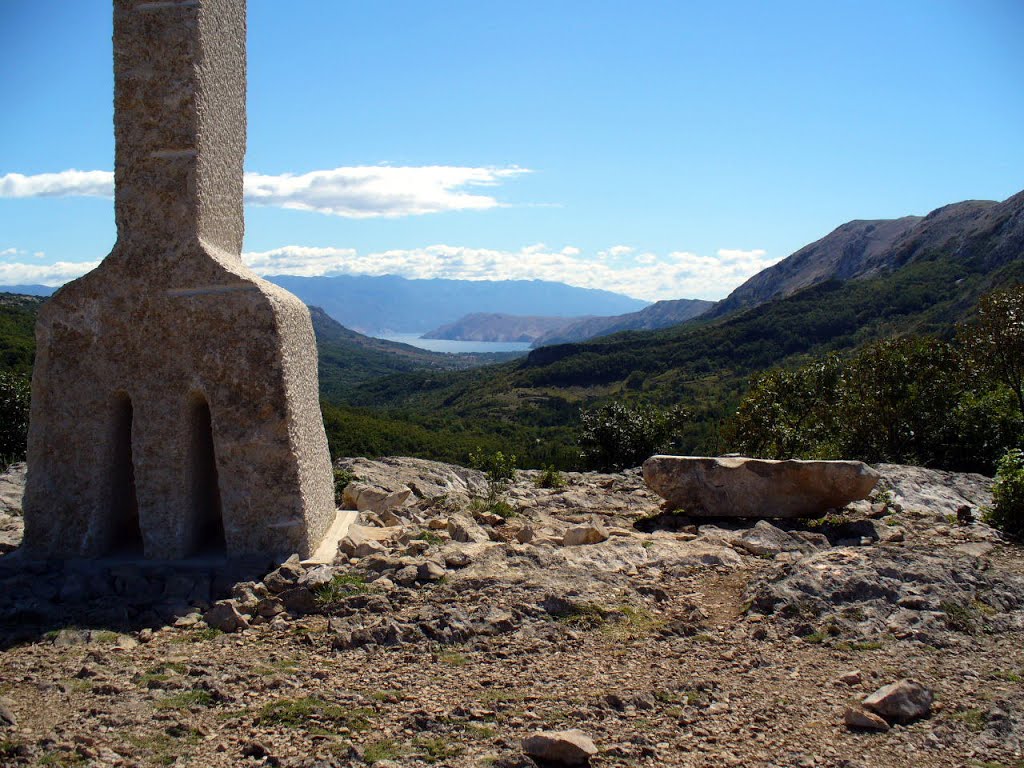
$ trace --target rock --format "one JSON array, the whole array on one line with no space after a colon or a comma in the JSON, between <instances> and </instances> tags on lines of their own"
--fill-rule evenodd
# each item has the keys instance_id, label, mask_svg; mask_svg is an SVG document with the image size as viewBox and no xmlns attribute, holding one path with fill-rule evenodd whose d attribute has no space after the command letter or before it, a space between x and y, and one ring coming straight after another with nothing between
<instances>
[{"instance_id":1,"label":"rock","mask_svg":"<svg viewBox=\"0 0 1024 768\"><path fill-rule=\"evenodd\" d=\"M416 581L419 575L418 567L413 565L409 565L401 568L395 573L394 578L395 583L404 586L410 586Z\"/></svg>"},{"instance_id":2,"label":"rock","mask_svg":"<svg viewBox=\"0 0 1024 768\"><path fill-rule=\"evenodd\" d=\"M446 569L434 561L427 560L418 567L417 572L417 578L421 581L436 581L446 576Z\"/></svg>"},{"instance_id":3,"label":"rock","mask_svg":"<svg viewBox=\"0 0 1024 768\"><path fill-rule=\"evenodd\" d=\"M0 698L0 728L14 727L17 725L17 721L10 707L10 703L6 699Z\"/></svg>"},{"instance_id":4,"label":"rock","mask_svg":"<svg viewBox=\"0 0 1024 768\"><path fill-rule=\"evenodd\" d=\"M281 592L278 596L288 613L294 616L300 616L304 614L313 613L317 610L317 606L316 599L313 593L309 588L302 586L296 586L291 589Z\"/></svg>"},{"instance_id":5,"label":"rock","mask_svg":"<svg viewBox=\"0 0 1024 768\"><path fill-rule=\"evenodd\" d=\"M453 541L464 543L481 543L489 541L490 538L484 530L478 524L466 517L460 515L450 517L448 521L448 532Z\"/></svg>"},{"instance_id":6,"label":"rock","mask_svg":"<svg viewBox=\"0 0 1024 768\"><path fill-rule=\"evenodd\" d=\"M0 512L17 516L21 515L22 498L24 493L25 481L27 470L27 465L24 461L10 465L0 476Z\"/></svg>"},{"instance_id":7,"label":"rock","mask_svg":"<svg viewBox=\"0 0 1024 768\"><path fill-rule=\"evenodd\" d=\"M203 619L209 627L228 633L249 627L248 621L238 611L234 602L230 600L217 601L204 615Z\"/></svg>"},{"instance_id":8,"label":"rock","mask_svg":"<svg viewBox=\"0 0 1024 768\"><path fill-rule=\"evenodd\" d=\"M403 457L387 457L377 460L362 458L348 458L339 460L336 464L358 477L362 483L392 492L408 490L418 499L430 499L445 497L459 506L467 506L471 498L483 496L487 494L487 481L483 472L433 461Z\"/></svg>"},{"instance_id":9,"label":"rock","mask_svg":"<svg viewBox=\"0 0 1024 768\"><path fill-rule=\"evenodd\" d=\"M860 685L863 680L863 673L859 670L854 670L842 674L839 678L839 681L845 685L852 686Z\"/></svg>"},{"instance_id":10,"label":"rock","mask_svg":"<svg viewBox=\"0 0 1024 768\"><path fill-rule=\"evenodd\" d=\"M523 740L523 750L528 756L558 765L576 766L589 764L590 758L597 754L598 750L592 740L580 730L568 730L558 731L537 732Z\"/></svg>"},{"instance_id":11,"label":"rock","mask_svg":"<svg viewBox=\"0 0 1024 768\"><path fill-rule=\"evenodd\" d=\"M298 562L286 562L277 569L268 574L262 581L271 592L276 593L286 590L297 584L305 573L305 569Z\"/></svg>"},{"instance_id":12,"label":"rock","mask_svg":"<svg viewBox=\"0 0 1024 768\"><path fill-rule=\"evenodd\" d=\"M257 614L265 618L270 618L284 611L285 607L282 601L276 597L269 597L260 601L255 608Z\"/></svg>"},{"instance_id":13,"label":"rock","mask_svg":"<svg viewBox=\"0 0 1024 768\"><path fill-rule=\"evenodd\" d=\"M387 550L380 542L372 539L365 539L355 543L351 537L347 536L340 543L339 548L351 557L362 558L368 557L372 555L385 553Z\"/></svg>"},{"instance_id":14,"label":"rock","mask_svg":"<svg viewBox=\"0 0 1024 768\"><path fill-rule=\"evenodd\" d=\"M797 539L768 522L761 519L752 529L745 531L732 541L733 545L739 547L756 556L765 557L773 557L782 552L797 551L811 548L805 543L801 544Z\"/></svg>"},{"instance_id":15,"label":"rock","mask_svg":"<svg viewBox=\"0 0 1024 768\"><path fill-rule=\"evenodd\" d=\"M844 722L849 728L853 729L870 730L884 732L890 730L890 726L885 719L874 713L857 706L847 706L844 713Z\"/></svg>"},{"instance_id":16,"label":"rock","mask_svg":"<svg viewBox=\"0 0 1024 768\"><path fill-rule=\"evenodd\" d=\"M864 707L876 713L891 723L907 723L930 715L934 695L930 690L914 680L903 679L894 683L884 686L873 693L862 702Z\"/></svg>"},{"instance_id":17,"label":"rock","mask_svg":"<svg viewBox=\"0 0 1024 768\"><path fill-rule=\"evenodd\" d=\"M472 563L472 559L467 553L457 550L444 553L445 565L449 568L462 568L466 567Z\"/></svg>"},{"instance_id":18,"label":"rock","mask_svg":"<svg viewBox=\"0 0 1024 768\"><path fill-rule=\"evenodd\" d=\"M861 461L807 461L795 460L777 461L739 457L727 458L667 456L659 455L649 458L643 465L644 480L650 488L664 498L672 508L684 510L690 516L805 518L819 516L827 509L840 508L850 502L868 497L880 475Z\"/></svg>"},{"instance_id":19,"label":"rock","mask_svg":"<svg viewBox=\"0 0 1024 768\"><path fill-rule=\"evenodd\" d=\"M383 487L360 482L350 482L343 491L342 508L375 513L379 515L405 503L413 491L408 488L393 491Z\"/></svg>"},{"instance_id":20,"label":"rock","mask_svg":"<svg viewBox=\"0 0 1024 768\"><path fill-rule=\"evenodd\" d=\"M573 546L595 544L605 541L609 538L607 530L601 525L591 524L593 525L581 525L568 528L565 532L562 539L562 546Z\"/></svg>"}]
</instances>

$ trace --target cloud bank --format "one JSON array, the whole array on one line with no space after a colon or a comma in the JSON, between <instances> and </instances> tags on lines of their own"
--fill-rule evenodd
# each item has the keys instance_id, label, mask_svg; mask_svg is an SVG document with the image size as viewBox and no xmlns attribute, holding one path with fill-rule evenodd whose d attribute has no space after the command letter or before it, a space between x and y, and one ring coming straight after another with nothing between
<instances>
[{"instance_id":1,"label":"cloud bank","mask_svg":"<svg viewBox=\"0 0 1024 768\"><path fill-rule=\"evenodd\" d=\"M455 211L491 209L503 205L494 196L480 191L530 171L520 167L409 166L353 166L295 174L270 175L251 172L244 175L244 194L246 203L308 211L354 219L384 217L391 218ZM72 169L56 173L27 175L12 173L0 176L0 198L22 198L68 196L114 197L114 174L108 171L81 171Z\"/></svg>"},{"instance_id":2,"label":"cloud bank","mask_svg":"<svg viewBox=\"0 0 1024 768\"><path fill-rule=\"evenodd\" d=\"M691 298L719 299L752 275L777 261L763 250L720 249L712 257L679 250L661 255L618 244L589 256L573 245L554 249L538 243L514 251L438 244L421 248L388 250L363 254L352 248L318 247L291 245L265 251L243 253L243 261L259 275L331 276L336 275L396 275L412 279L442 278L468 280L546 280L582 287L608 290L648 300ZM0 284L30 284L59 285L94 268L98 262L60 262L50 265L13 260L28 255L26 251L10 248L0 251Z\"/></svg>"},{"instance_id":3,"label":"cloud bank","mask_svg":"<svg viewBox=\"0 0 1024 768\"><path fill-rule=\"evenodd\" d=\"M640 251L628 246L618 245L588 256L573 245L554 250L542 244L530 245L514 251L441 245L414 249L398 249L362 254L353 249L291 245L267 251L244 253L243 258L252 269L263 276L284 274L306 276L354 274L377 275L392 274L414 279L443 278L470 280L543 280L560 282L579 287L604 289L648 300L690 298L719 299L748 278L777 261L762 250L721 249L711 257L678 250L664 255Z\"/></svg>"}]
</instances>

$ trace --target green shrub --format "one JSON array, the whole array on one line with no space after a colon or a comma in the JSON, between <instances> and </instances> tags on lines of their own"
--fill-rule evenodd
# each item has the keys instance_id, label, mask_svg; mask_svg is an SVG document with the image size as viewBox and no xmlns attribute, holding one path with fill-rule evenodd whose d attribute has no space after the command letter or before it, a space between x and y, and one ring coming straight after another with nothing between
<instances>
[{"instance_id":1,"label":"green shrub","mask_svg":"<svg viewBox=\"0 0 1024 768\"><path fill-rule=\"evenodd\" d=\"M22 460L25 455L27 441L31 387L30 381L27 376L9 371L0 371L0 463L3 468L14 462Z\"/></svg>"},{"instance_id":2,"label":"green shrub","mask_svg":"<svg viewBox=\"0 0 1024 768\"><path fill-rule=\"evenodd\" d=\"M563 474L552 465L549 465L536 479L535 483L537 487L547 489L556 489L565 487L566 480Z\"/></svg>"},{"instance_id":3,"label":"green shrub","mask_svg":"<svg viewBox=\"0 0 1024 768\"><path fill-rule=\"evenodd\" d=\"M992 488L993 506L984 512L984 521L1007 534L1018 537L1024 536L1024 451L1013 449L1005 454L998 464L996 477Z\"/></svg>"},{"instance_id":4,"label":"green shrub","mask_svg":"<svg viewBox=\"0 0 1024 768\"><path fill-rule=\"evenodd\" d=\"M333 472L334 480L334 489L335 503L338 507L342 504L344 489L350 483L359 480L357 476L349 470L344 468L334 468Z\"/></svg>"},{"instance_id":5,"label":"green shrub","mask_svg":"<svg viewBox=\"0 0 1024 768\"><path fill-rule=\"evenodd\" d=\"M469 461L472 468L485 472L488 485L488 502L493 503L499 500L511 484L516 479L516 471L515 466L516 456L498 451L489 455L479 448L469 454Z\"/></svg>"},{"instance_id":6,"label":"green shrub","mask_svg":"<svg viewBox=\"0 0 1024 768\"><path fill-rule=\"evenodd\" d=\"M581 410L578 440L581 450L581 457L588 467L599 470L617 470L637 466L652 455L666 449L677 434L689 412L679 406L665 409L645 404L632 405L620 402L613 402L596 408Z\"/></svg>"}]
</instances>

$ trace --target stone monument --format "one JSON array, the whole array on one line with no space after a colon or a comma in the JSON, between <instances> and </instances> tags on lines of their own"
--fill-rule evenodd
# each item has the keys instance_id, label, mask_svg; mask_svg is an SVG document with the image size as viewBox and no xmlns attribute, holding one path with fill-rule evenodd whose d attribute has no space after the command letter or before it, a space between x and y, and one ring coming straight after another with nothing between
<instances>
[{"instance_id":1,"label":"stone monument","mask_svg":"<svg viewBox=\"0 0 1024 768\"><path fill-rule=\"evenodd\" d=\"M257 277L240 260L243 232L242 183L246 133L246 0L114 0L114 37L117 243L97 269L60 289L41 309L36 330L37 354L33 378L25 514L25 546L36 554L53 557L125 555L175 559L197 554L312 553L334 520L333 477L318 399L317 356L309 311L295 296Z\"/></svg>"}]
</instances>

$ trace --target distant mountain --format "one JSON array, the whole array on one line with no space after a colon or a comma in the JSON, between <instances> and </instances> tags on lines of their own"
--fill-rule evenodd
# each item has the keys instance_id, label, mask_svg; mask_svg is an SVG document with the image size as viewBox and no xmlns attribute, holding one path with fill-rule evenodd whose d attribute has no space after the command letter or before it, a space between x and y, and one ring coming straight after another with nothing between
<instances>
[{"instance_id":1,"label":"distant mountain","mask_svg":"<svg viewBox=\"0 0 1024 768\"><path fill-rule=\"evenodd\" d=\"M629 330L654 330L679 324L700 316L714 306L713 302L701 300L680 299L660 301L639 311L611 317L582 318L542 335L533 342L533 347L576 342Z\"/></svg>"},{"instance_id":2,"label":"distant mountain","mask_svg":"<svg viewBox=\"0 0 1024 768\"><path fill-rule=\"evenodd\" d=\"M56 288L42 285L30 284L18 285L0 286L0 293L47 297L57 290Z\"/></svg>"},{"instance_id":3,"label":"distant mountain","mask_svg":"<svg viewBox=\"0 0 1024 768\"><path fill-rule=\"evenodd\" d=\"M873 277L913 263L942 257L960 261L973 260L981 270L991 271L1021 256L1024 249L1024 191L1002 202L970 200L941 207L924 216L909 216L892 220L855 220L842 225L826 236L757 274L736 289L708 313L708 318L724 316L734 311L792 295L798 291L832 279L843 281Z\"/></svg>"},{"instance_id":4,"label":"distant mountain","mask_svg":"<svg viewBox=\"0 0 1024 768\"><path fill-rule=\"evenodd\" d=\"M554 332L570 324L585 320L603 318L576 318L529 316L494 313L471 313L453 322L441 326L423 334L421 338L490 342L532 342L546 334Z\"/></svg>"},{"instance_id":5,"label":"distant mountain","mask_svg":"<svg viewBox=\"0 0 1024 768\"><path fill-rule=\"evenodd\" d=\"M591 315L615 315L642 309L648 303L604 290L577 288L559 283L540 281L475 281L436 279L412 280L394 276L365 276L303 277L280 275L266 278L295 294L307 304L323 307L325 312L344 326L370 335L384 335L390 333L423 333L442 324L453 322L470 313L483 311L521 315L577 317Z\"/></svg>"}]
</instances>

